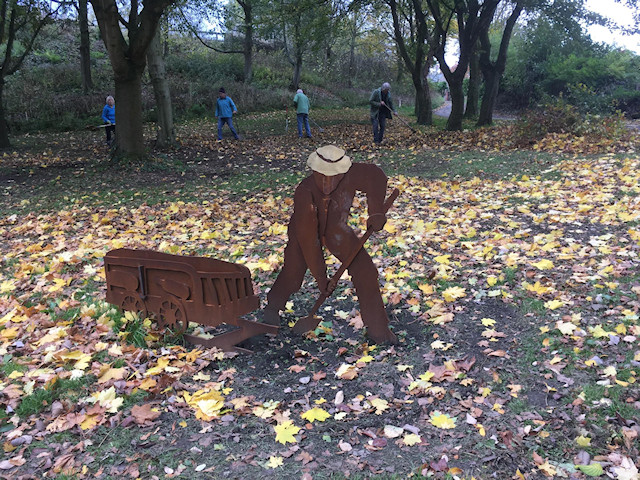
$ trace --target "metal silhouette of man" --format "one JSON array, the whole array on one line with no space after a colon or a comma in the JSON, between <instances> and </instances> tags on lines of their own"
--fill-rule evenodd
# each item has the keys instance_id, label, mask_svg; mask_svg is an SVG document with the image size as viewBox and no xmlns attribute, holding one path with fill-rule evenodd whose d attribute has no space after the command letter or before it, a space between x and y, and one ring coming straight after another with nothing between
<instances>
[{"instance_id":1,"label":"metal silhouette of man","mask_svg":"<svg viewBox=\"0 0 640 480\"><path fill-rule=\"evenodd\" d=\"M276 325L280 324L279 311L284 308L289 297L300 289L307 269L312 273L322 293L332 292L336 285L327 278L323 247L344 263L359 246L359 238L347 223L356 190L364 192L367 197L368 213L367 226L376 231L381 230L387 222L383 207L387 184L387 177L379 167L371 164L353 163L343 150L332 144L318 149L309 156L307 164L314 173L298 184L294 196L294 210L288 226L289 240L284 253L284 265L267 297L268 304L264 311L264 322ZM365 248L361 247L348 268L359 300L361 316L369 337L377 343L397 343L397 338L388 326L388 319L381 296L377 270Z\"/></svg>"}]
</instances>

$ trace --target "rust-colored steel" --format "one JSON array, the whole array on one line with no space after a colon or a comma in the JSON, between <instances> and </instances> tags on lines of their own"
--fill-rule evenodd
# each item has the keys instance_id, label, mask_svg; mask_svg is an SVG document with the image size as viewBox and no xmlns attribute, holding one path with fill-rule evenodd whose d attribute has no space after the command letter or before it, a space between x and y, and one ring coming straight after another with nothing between
<instances>
[{"instance_id":1,"label":"rust-colored steel","mask_svg":"<svg viewBox=\"0 0 640 480\"><path fill-rule=\"evenodd\" d=\"M369 337L377 343L397 343L397 338L388 327L388 319L381 296L377 269L363 246L371 232L381 230L386 222L386 213L397 193L392 194L385 205L387 178L383 171L375 165L351 162L341 149L331 146L320 148L309 157L308 165L315 171L299 184L294 195L294 212L288 226L289 241L284 253L284 265L267 297L268 304L264 311L264 321L278 326L280 322L279 312L291 295L300 289L305 273L309 269L317 281L321 295L309 316L299 320L293 330L299 334L313 328L318 324L313 315L322 302L331 294L339 278L327 279L323 247L339 259L351 276L359 300L361 316ZM366 193L368 207L367 234L360 239L348 224L349 214L356 190Z\"/></svg>"},{"instance_id":2,"label":"rust-colored steel","mask_svg":"<svg viewBox=\"0 0 640 480\"><path fill-rule=\"evenodd\" d=\"M205 257L187 257L167 254L148 250L122 249L109 251L104 258L107 286L106 301L126 310L139 312L143 317L154 312L159 326L184 334L190 321L214 328L224 323L237 327L236 329L210 338L204 338L192 335L184 335L189 342L210 348L214 346L227 351L245 351L235 345L253 336L266 333L277 334L278 327L240 318L259 307L259 298L254 294L250 271L244 266Z\"/></svg>"}]
</instances>

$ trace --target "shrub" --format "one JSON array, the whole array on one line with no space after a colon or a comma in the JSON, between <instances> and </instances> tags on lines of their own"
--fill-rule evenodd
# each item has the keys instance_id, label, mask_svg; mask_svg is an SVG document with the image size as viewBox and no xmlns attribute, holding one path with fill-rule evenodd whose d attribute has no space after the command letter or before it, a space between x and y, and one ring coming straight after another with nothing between
<instances>
[{"instance_id":1,"label":"shrub","mask_svg":"<svg viewBox=\"0 0 640 480\"><path fill-rule=\"evenodd\" d=\"M547 102L538 108L527 111L519 118L514 127L515 140L518 145L522 145L531 144L550 133L568 133L574 131L576 125L580 123L580 115L576 107L568 103L561 97Z\"/></svg>"},{"instance_id":2,"label":"shrub","mask_svg":"<svg viewBox=\"0 0 640 480\"><path fill-rule=\"evenodd\" d=\"M574 134L588 136L595 139L608 139L612 141L616 141L621 139L628 133L622 112L619 111L614 114L606 116L594 115L587 115L581 123L576 126Z\"/></svg>"},{"instance_id":3,"label":"shrub","mask_svg":"<svg viewBox=\"0 0 640 480\"><path fill-rule=\"evenodd\" d=\"M514 143L518 146L526 146L535 143L550 134L568 134L588 137L592 141L598 141L605 140L614 142L623 139L628 133L624 121L624 115L619 111L607 116L589 114L581 115L576 107L567 103L562 97L546 103L537 109L528 111L520 117L514 126Z\"/></svg>"}]
</instances>

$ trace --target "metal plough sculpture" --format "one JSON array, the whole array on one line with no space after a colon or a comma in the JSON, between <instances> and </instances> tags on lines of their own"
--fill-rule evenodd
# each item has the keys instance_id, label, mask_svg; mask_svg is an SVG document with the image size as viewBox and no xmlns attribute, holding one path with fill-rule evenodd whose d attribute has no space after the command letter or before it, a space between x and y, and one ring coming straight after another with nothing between
<instances>
[{"instance_id":1,"label":"metal plough sculpture","mask_svg":"<svg viewBox=\"0 0 640 480\"><path fill-rule=\"evenodd\" d=\"M107 253L104 260L107 285L106 300L124 310L137 312L144 318L153 312L160 327L169 328L178 333L184 333L191 321L205 326L216 327L224 323L238 328L209 338L185 334L184 336L189 342L207 347L217 347L226 351L245 351L236 345L253 336L261 334L277 334L279 327L240 318L259 308L259 298L255 295L249 269L243 266L211 258L178 256L147 250L117 249Z\"/></svg>"}]
</instances>

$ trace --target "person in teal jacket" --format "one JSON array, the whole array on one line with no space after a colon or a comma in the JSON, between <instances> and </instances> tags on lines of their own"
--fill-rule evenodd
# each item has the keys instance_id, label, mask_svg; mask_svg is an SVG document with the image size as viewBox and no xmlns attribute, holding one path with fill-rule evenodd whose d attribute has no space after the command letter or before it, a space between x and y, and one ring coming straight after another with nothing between
<instances>
[{"instance_id":1,"label":"person in teal jacket","mask_svg":"<svg viewBox=\"0 0 640 480\"><path fill-rule=\"evenodd\" d=\"M232 116L237 113L237 109L233 101L230 97L227 97L225 89L222 86L219 90L219 97L216 102L215 115L218 119L217 132L218 130L218 140L222 140L222 129L224 124L227 123L236 141L239 137L233 125Z\"/></svg>"},{"instance_id":2,"label":"person in teal jacket","mask_svg":"<svg viewBox=\"0 0 640 480\"><path fill-rule=\"evenodd\" d=\"M296 94L293 99L293 102L296 107L297 111L297 116L298 134L301 139L303 135L303 123L307 138L312 138L308 117L310 105L309 99L304 93L302 89L298 89Z\"/></svg>"},{"instance_id":3,"label":"person in teal jacket","mask_svg":"<svg viewBox=\"0 0 640 480\"><path fill-rule=\"evenodd\" d=\"M397 114L394 108L390 93L390 83L384 82L381 87L373 91L370 97L370 115L373 128L374 141L377 145L382 142L386 124L386 120L392 118L393 114Z\"/></svg>"}]
</instances>

